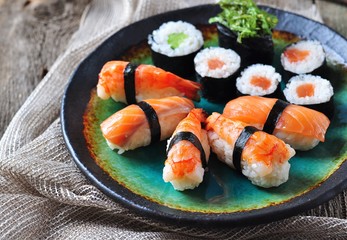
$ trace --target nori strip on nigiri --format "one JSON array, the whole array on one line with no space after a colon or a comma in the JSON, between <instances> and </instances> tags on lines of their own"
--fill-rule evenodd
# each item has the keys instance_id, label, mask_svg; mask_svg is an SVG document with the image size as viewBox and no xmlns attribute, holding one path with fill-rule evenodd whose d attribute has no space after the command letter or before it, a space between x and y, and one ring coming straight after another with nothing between
<instances>
[{"instance_id":1,"label":"nori strip on nigiri","mask_svg":"<svg viewBox=\"0 0 347 240\"><path fill-rule=\"evenodd\" d=\"M123 73L124 75L124 87L126 99L128 104L134 104L137 102L136 99L135 79L135 73L136 69L138 66L137 64L131 63L129 62L126 66Z\"/></svg>"},{"instance_id":2,"label":"nori strip on nigiri","mask_svg":"<svg viewBox=\"0 0 347 240\"><path fill-rule=\"evenodd\" d=\"M200 151L201 157L200 157L201 159L202 167L205 168L207 167L207 162L205 152L200 141L196 135L194 133L185 131L186 132L178 132L170 141L169 145L167 149L167 154L175 144L183 140L186 140L190 142Z\"/></svg>"},{"instance_id":3,"label":"nori strip on nigiri","mask_svg":"<svg viewBox=\"0 0 347 240\"><path fill-rule=\"evenodd\" d=\"M241 173L241 157L243 150L246 145L247 142L252 135L257 131L259 131L258 129L252 126L246 126L242 131L239 136L235 142L235 144L233 154L233 164L236 170L240 171Z\"/></svg>"},{"instance_id":4,"label":"nori strip on nigiri","mask_svg":"<svg viewBox=\"0 0 347 240\"><path fill-rule=\"evenodd\" d=\"M264 124L263 131L268 132L266 133L272 134L281 115L284 110L289 104L290 103L278 99L270 111L265 123Z\"/></svg>"},{"instance_id":5,"label":"nori strip on nigiri","mask_svg":"<svg viewBox=\"0 0 347 240\"><path fill-rule=\"evenodd\" d=\"M159 120L157 114L150 104L144 101L142 101L137 104L141 109L142 109L146 116L149 126L151 134L151 144L160 141L161 134L161 130Z\"/></svg>"}]
</instances>

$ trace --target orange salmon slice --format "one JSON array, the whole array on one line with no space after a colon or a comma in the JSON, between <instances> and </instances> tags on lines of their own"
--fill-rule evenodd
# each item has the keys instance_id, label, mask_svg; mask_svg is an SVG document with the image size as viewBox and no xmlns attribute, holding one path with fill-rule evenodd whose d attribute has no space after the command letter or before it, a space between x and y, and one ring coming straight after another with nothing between
<instances>
[{"instance_id":1,"label":"orange salmon slice","mask_svg":"<svg viewBox=\"0 0 347 240\"><path fill-rule=\"evenodd\" d=\"M208 60L208 65L209 69L213 70L221 68L226 64L224 62L217 58L212 58Z\"/></svg>"},{"instance_id":2,"label":"orange salmon slice","mask_svg":"<svg viewBox=\"0 0 347 240\"><path fill-rule=\"evenodd\" d=\"M294 48L289 48L291 49L287 49L284 53L285 57L291 62L297 62L302 61L307 58L307 57L310 53L310 51L306 50L301 50Z\"/></svg>"},{"instance_id":3,"label":"orange salmon slice","mask_svg":"<svg viewBox=\"0 0 347 240\"><path fill-rule=\"evenodd\" d=\"M314 95L315 91L315 87L314 85L310 83L305 83L307 84L303 84L297 87L296 92L298 96L298 97L302 98L306 97L310 97Z\"/></svg>"},{"instance_id":4,"label":"orange salmon slice","mask_svg":"<svg viewBox=\"0 0 347 240\"><path fill-rule=\"evenodd\" d=\"M255 86L262 88L264 90L265 90L269 89L271 85L271 81L268 78L260 76L253 76L251 79L250 83Z\"/></svg>"}]
</instances>

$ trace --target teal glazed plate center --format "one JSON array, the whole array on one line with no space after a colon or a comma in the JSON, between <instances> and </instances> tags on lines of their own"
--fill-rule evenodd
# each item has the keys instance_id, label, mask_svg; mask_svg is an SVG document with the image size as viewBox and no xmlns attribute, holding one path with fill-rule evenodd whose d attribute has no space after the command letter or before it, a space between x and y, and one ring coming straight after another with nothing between
<instances>
[{"instance_id":1,"label":"teal glazed plate center","mask_svg":"<svg viewBox=\"0 0 347 240\"><path fill-rule=\"evenodd\" d=\"M146 39L148 34L165 22L181 20L193 23L204 33L205 47L218 45L216 27L207 24L208 19L220 11L217 5L204 5L196 7L170 12L154 16L131 25L119 31L109 38L79 65L71 79L63 98L61 114L63 132L66 143L76 163L84 174L101 190L110 197L147 216L163 220L175 220L179 223L201 224L210 225L227 224L231 226L243 226L251 224L268 222L288 217L316 206L328 200L347 187L346 171L347 143L347 72L346 67L328 60L329 76L334 87L335 115L328 130L325 141L312 150L305 152L299 152L290 160L291 168L288 182L276 188L265 189L252 185L249 180L220 162L213 154L210 159L208 170L205 174L203 183L196 189L182 192L174 190L171 184L163 182L162 171L164 166L166 141L119 154L108 147L100 131L100 123L116 111L126 106L111 100L101 100L96 95L95 88L101 68L107 61L120 59L140 63L152 64L150 52ZM326 26L297 15L276 9L264 7L265 10L278 16L279 22L274 32L275 54L273 66L279 68L279 56L284 47L299 38L316 39L333 52L337 52L342 60L347 63L347 41L342 37ZM210 113L214 111L221 112L224 105L211 103L203 99L194 106L203 108Z\"/></svg>"}]
</instances>

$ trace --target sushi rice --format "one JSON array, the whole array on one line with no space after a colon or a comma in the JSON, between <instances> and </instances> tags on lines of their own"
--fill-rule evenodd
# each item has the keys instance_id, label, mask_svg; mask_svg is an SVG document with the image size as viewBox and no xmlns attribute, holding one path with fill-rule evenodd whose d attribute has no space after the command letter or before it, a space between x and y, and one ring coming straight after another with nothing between
<instances>
[{"instance_id":1,"label":"sushi rice","mask_svg":"<svg viewBox=\"0 0 347 240\"><path fill-rule=\"evenodd\" d=\"M180 21L175 22L171 21L161 25L158 29L153 31L152 35L149 35L148 42L152 49L154 51L170 57L183 56L191 53L201 48L204 43L202 33L191 24L186 22ZM179 45L178 47L174 48L169 44L169 37L173 34L184 34L185 38Z\"/></svg>"},{"instance_id":2,"label":"sushi rice","mask_svg":"<svg viewBox=\"0 0 347 240\"><path fill-rule=\"evenodd\" d=\"M254 96L263 96L271 94L275 92L278 86L282 79L280 74L276 72L275 68L269 65L255 64L248 67L242 72L240 77L237 78L236 83L237 90L243 94L246 94ZM259 82L254 82L257 81Z\"/></svg>"},{"instance_id":3,"label":"sushi rice","mask_svg":"<svg viewBox=\"0 0 347 240\"><path fill-rule=\"evenodd\" d=\"M332 97L334 93L333 88L331 84L328 80L324 79L321 77L308 74L301 75L295 76L290 79L283 92L288 102L295 104L302 105L306 105L324 103L329 101Z\"/></svg>"},{"instance_id":4,"label":"sushi rice","mask_svg":"<svg viewBox=\"0 0 347 240\"><path fill-rule=\"evenodd\" d=\"M226 49L218 47L209 47L211 48L206 48L199 52L196 56L194 60L195 65L195 69L198 74L203 77L220 78L226 78L230 76L236 72L240 68L241 60L240 56L234 51L230 49ZM221 62L221 66L212 69L209 65L209 60L216 60Z\"/></svg>"},{"instance_id":5,"label":"sushi rice","mask_svg":"<svg viewBox=\"0 0 347 240\"><path fill-rule=\"evenodd\" d=\"M323 48L319 41L311 40L306 40L304 41L300 41L289 46L285 50L281 55L281 62L284 69L290 72L297 74L301 74L310 73L323 65L325 61L325 53ZM306 52L309 54L306 56L302 59L298 59L295 61L291 60L290 58L286 56L286 50L297 50L300 52Z\"/></svg>"}]
</instances>

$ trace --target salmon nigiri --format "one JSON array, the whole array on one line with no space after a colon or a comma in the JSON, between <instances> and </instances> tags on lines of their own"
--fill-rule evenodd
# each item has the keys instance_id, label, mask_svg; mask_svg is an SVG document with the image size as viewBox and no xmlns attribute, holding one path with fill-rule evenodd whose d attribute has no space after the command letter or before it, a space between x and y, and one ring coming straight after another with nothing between
<instances>
[{"instance_id":1,"label":"salmon nigiri","mask_svg":"<svg viewBox=\"0 0 347 240\"><path fill-rule=\"evenodd\" d=\"M239 121L234 121L223 116L218 113L214 113L206 119L206 129L208 132L208 138L212 151L216 154L218 158L229 166L240 171L255 185L267 188L270 187L278 186L288 180L290 165L287 161L295 155L295 150L281 140L274 136L266 133L244 123Z\"/></svg>"},{"instance_id":2,"label":"salmon nigiri","mask_svg":"<svg viewBox=\"0 0 347 240\"><path fill-rule=\"evenodd\" d=\"M111 149L120 149L119 153L137 148L142 146L146 146L151 143L166 139L170 137L181 120L186 117L190 110L194 108L193 102L189 99L174 96L160 99L148 99L137 104L130 105L112 115L101 123L101 131Z\"/></svg>"},{"instance_id":3,"label":"salmon nigiri","mask_svg":"<svg viewBox=\"0 0 347 240\"><path fill-rule=\"evenodd\" d=\"M309 150L316 146L320 141L325 142L325 134L329 126L330 122L328 118L323 113L301 106L289 104L283 101L272 98L268 98L253 96L244 96L230 101L226 105L223 112L224 116L230 119L244 122L245 123L256 127L276 136L292 146L294 149L301 150Z\"/></svg>"},{"instance_id":4,"label":"salmon nigiri","mask_svg":"<svg viewBox=\"0 0 347 240\"><path fill-rule=\"evenodd\" d=\"M210 153L210 148L208 142L206 130L202 129L201 125L206 119L206 113L201 109L193 109L186 118L185 118L179 123L172 136L168 141L168 147L167 152L168 156L163 171L163 178L165 182L170 182L176 190L192 189L198 186L203 180L204 173Z\"/></svg>"},{"instance_id":5,"label":"salmon nigiri","mask_svg":"<svg viewBox=\"0 0 347 240\"><path fill-rule=\"evenodd\" d=\"M99 74L99 80L97 86L97 93L100 98L105 100L111 97L116 101L131 104L142 101L142 100L175 96L182 96L195 100L201 99L197 92L200 90L200 84L189 80L184 79L170 72L167 72L155 66L142 64L138 65L123 61L110 61L105 64Z\"/></svg>"}]
</instances>

